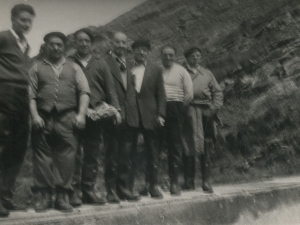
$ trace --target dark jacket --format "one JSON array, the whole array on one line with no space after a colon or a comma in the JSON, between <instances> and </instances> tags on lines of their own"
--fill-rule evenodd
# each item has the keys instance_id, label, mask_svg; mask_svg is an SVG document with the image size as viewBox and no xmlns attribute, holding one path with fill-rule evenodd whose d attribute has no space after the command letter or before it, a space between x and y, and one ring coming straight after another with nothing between
<instances>
[{"instance_id":1,"label":"dark jacket","mask_svg":"<svg viewBox=\"0 0 300 225\"><path fill-rule=\"evenodd\" d=\"M129 76L128 83L131 83L133 85L128 85L127 94L127 112L127 122L129 126L135 127L139 127L141 122L144 128L149 130L153 130L159 126L157 121L157 117L160 116L165 117L166 109L166 96L164 87L164 83L162 75L162 70L158 65L147 62L141 88L140 93L137 93L134 86L133 76L131 75Z\"/></svg>"},{"instance_id":2,"label":"dark jacket","mask_svg":"<svg viewBox=\"0 0 300 225\"><path fill-rule=\"evenodd\" d=\"M126 110L126 98L127 92L125 88L124 84L122 80L120 70L118 65L114 57L109 54L108 54L105 59L110 69L112 76L113 74L114 85L115 83L116 92L118 97L120 109L121 109L121 114L123 122L127 119L125 118ZM127 62L126 69L127 67L127 87L129 84L129 86L133 84L131 83L129 83L128 80L130 73L131 66L130 63Z\"/></svg>"},{"instance_id":3,"label":"dark jacket","mask_svg":"<svg viewBox=\"0 0 300 225\"><path fill-rule=\"evenodd\" d=\"M28 82L29 63L30 59L27 54L28 49L24 54L20 49L15 38L10 30L6 31L0 32L0 97L0 111L19 111L20 109L24 111L29 109L28 86Z\"/></svg>"},{"instance_id":4,"label":"dark jacket","mask_svg":"<svg viewBox=\"0 0 300 225\"><path fill-rule=\"evenodd\" d=\"M76 56L71 57L71 59L80 66L85 74L89 84L91 92L90 97L90 105L93 109L98 106L103 102L105 102L113 106L119 110L120 108L117 95L115 86L109 67L105 61L97 57L93 56L88 63L89 64L85 67L82 65Z\"/></svg>"}]
</instances>

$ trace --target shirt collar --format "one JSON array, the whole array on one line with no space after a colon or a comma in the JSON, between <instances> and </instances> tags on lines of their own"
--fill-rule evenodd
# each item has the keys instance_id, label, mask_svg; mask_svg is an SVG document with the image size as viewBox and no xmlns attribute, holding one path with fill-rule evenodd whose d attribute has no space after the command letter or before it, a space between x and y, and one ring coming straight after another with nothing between
<instances>
[{"instance_id":1,"label":"shirt collar","mask_svg":"<svg viewBox=\"0 0 300 225\"><path fill-rule=\"evenodd\" d=\"M134 59L134 66L136 67L141 66L146 67L147 63L147 61L146 61L142 64L138 64Z\"/></svg>"},{"instance_id":2,"label":"shirt collar","mask_svg":"<svg viewBox=\"0 0 300 225\"><path fill-rule=\"evenodd\" d=\"M27 44L27 39L25 37L22 39L20 38L12 28L9 29L18 42L25 43Z\"/></svg>"},{"instance_id":3,"label":"shirt collar","mask_svg":"<svg viewBox=\"0 0 300 225\"><path fill-rule=\"evenodd\" d=\"M50 62L46 59L44 57L43 62L51 66L58 67L60 67L66 63L66 59L64 56L62 60L59 65L60 66L55 66Z\"/></svg>"}]
</instances>

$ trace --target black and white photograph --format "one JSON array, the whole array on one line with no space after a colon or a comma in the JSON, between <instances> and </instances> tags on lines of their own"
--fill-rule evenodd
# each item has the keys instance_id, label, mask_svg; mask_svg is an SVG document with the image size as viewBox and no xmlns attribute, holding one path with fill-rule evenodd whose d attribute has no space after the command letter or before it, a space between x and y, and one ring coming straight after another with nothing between
<instances>
[{"instance_id":1,"label":"black and white photograph","mask_svg":"<svg viewBox=\"0 0 300 225\"><path fill-rule=\"evenodd\" d=\"M300 225L300 0L0 0L0 225Z\"/></svg>"}]
</instances>

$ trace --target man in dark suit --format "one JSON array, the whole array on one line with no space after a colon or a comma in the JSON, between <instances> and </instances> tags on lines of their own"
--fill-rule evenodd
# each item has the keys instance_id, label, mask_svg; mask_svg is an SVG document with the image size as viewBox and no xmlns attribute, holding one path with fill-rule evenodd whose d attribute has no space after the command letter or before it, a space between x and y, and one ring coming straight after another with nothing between
<instances>
[{"instance_id":1,"label":"man in dark suit","mask_svg":"<svg viewBox=\"0 0 300 225\"><path fill-rule=\"evenodd\" d=\"M121 184L122 190L130 191L130 170L132 157L136 144L137 137L139 132L143 133L144 138L147 163L147 173L149 180L149 188L148 190L152 198L163 198L163 196L158 189L158 135L157 131L159 127L164 126L166 105L166 97L163 82L162 71L159 66L147 61L147 57L151 49L150 41L146 40L137 40L132 45L135 63L128 78L128 83L133 84L134 85L128 85L126 107L126 124L129 128L127 132L124 135L124 141L122 150L119 154L119 179Z\"/></svg>"},{"instance_id":2,"label":"man in dark suit","mask_svg":"<svg viewBox=\"0 0 300 225\"><path fill-rule=\"evenodd\" d=\"M107 200L111 203L120 203L120 198L132 201L136 201L140 199L139 195L135 195L128 189L124 189L123 181L127 182L127 179L117 179L117 171L118 155L122 150L124 139L129 128L126 124L127 118L128 116L126 99L134 98L134 95L128 95L127 91L133 89L133 85L130 72L131 67L132 67L126 58L127 48L127 36L121 32L115 32L113 35L112 42L113 46L112 51L110 51L105 59L109 66L113 77L121 111L122 124L117 127L110 126L105 128L104 137L106 144L105 167L105 178L107 193Z\"/></svg>"},{"instance_id":3,"label":"man in dark suit","mask_svg":"<svg viewBox=\"0 0 300 225\"><path fill-rule=\"evenodd\" d=\"M87 78L91 91L90 104L89 108L95 109L104 103L108 103L120 111L117 93L116 95L115 85L110 70L106 62L97 56L94 56L90 53L94 38L91 32L87 29L82 29L75 32L74 37L77 50L77 54L72 58L76 64L80 66L84 72ZM105 125L113 127L120 119L113 118L113 120L109 120L104 122L100 121L94 121L90 118L87 118L86 128L82 136L84 144L83 145L83 161L81 181L82 197L83 202L89 204L104 204L106 201L95 194L95 186L99 164L100 146L103 143L102 139L103 129ZM80 189L80 170L77 170L82 166L78 164L79 160L77 160L77 169L74 174L73 181L73 187L75 190L70 196L70 203L74 206L81 205L81 201L78 195L78 189ZM120 118L120 114L116 115ZM107 155L110 155L110 151Z\"/></svg>"},{"instance_id":4,"label":"man in dark suit","mask_svg":"<svg viewBox=\"0 0 300 225\"><path fill-rule=\"evenodd\" d=\"M20 4L14 6L11 12L12 29L6 31L0 32L0 106L0 217L7 217L9 214L8 210L24 210L24 208L16 205L13 201L13 187L22 164L27 148L29 132L29 109L28 86L29 56L28 58L29 45L24 35L30 30L35 14L34 10L30 5Z\"/></svg>"}]
</instances>

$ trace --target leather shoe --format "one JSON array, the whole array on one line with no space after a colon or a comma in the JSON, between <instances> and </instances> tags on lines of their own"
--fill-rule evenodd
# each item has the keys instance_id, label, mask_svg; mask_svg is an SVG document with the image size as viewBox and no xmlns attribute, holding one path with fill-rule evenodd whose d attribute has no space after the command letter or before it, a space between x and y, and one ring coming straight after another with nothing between
<instances>
[{"instance_id":1,"label":"leather shoe","mask_svg":"<svg viewBox=\"0 0 300 225\"><path fill-rule=\"evenodd\" d=\"M142 196L143 196L147 197L149 194L148 188L146 187L145 187L138 193Z\"/></svg>"},{"instance_id":2,"label":"leather shoe","mask_svg":"<svg viewBox=\"0 0 300 225\"><path fill-rule=\"evenodd\" d=\"M163 195L162 194L159 190L157 185L154 186L149 188L149 192L152 198L159 199L163 199Z\"/></svg>"},{"instance_id":3,"label":"leather shoe","mask_svg":"<svg viewBox=\"0 0 300 225\"><path fill-rule=\"evenodd\" d=\"M6 208L4 208L0 200L0 217L8 217L10 213L9 212Z\"/></svg>"},{"instance_id":4,"label":"leather shoe","mask_svg":"<svg viewBox=\"0 0 300 225\"><path fill-rule=\"evenodd\" d=\"M94 191L83 191L82 194L82 201L84 204L88 204L101 205L105 204L106 202L102 197L98 197L95 193Z\"/></svg>"},{"instance_id":5,"label":"leather shoe","mask_svg":"<svg viewBox=\"0 0 300 225\"><path fill-rule=\"evenodd\" d=\"M45 212L52 208L52 197L50 193L41 193L41 197L36 201L34 208L37 213L44 212Z\"/></svg>"},{"instance_id":6,"label":"leather shoe","mask_svg":"<svg viewBox=\"0 0 300 225\"><path fill-rule=\"evenodd\" d=\"M64 192L60 191L58 191L56 195L55 208L60 211L63 212L67 213L72 212L73 212L73 208L67 201L65 197L66 197Z\"/></svg>"},{"instance_id":7,"label":"leather shoe","mask_svg":"<svg viewBox=\"0 0 300 225\"><path fill-rule=\"evenodd\" d=\"M18 205L15 203L14 202L12 198L4 197L2 197L2 203L3 207L10 211L27 211L26 207Z\"/></svg>"},{"instance_id":8,"label":"leather shoe","mask_svg":"<svg viewBox=\"0 0 300 225\"><path fill-rule=\"evenodd\" d=\"M123 192L122 194L119 193L118 195L121 200L129 201L136 202L134 201L139 201L141 199L140 195L135 195L130 192L131 191L125 191L127 192Z\"/></svg>"},{"instance_id":9,"label":"leather shoe","mask_svg":"<svg viewBox=\"0 0 300 225\"><path fill-rule=\"evenodd\" d=\"M81 199L76 191L74 191L70 193L69 196L69 203L74 207L78 207L82 205L82 203Z\"/></svg>"}]
</instances>

